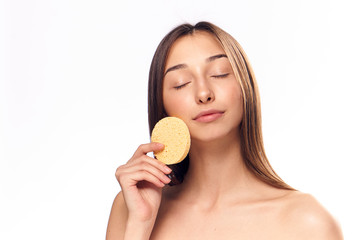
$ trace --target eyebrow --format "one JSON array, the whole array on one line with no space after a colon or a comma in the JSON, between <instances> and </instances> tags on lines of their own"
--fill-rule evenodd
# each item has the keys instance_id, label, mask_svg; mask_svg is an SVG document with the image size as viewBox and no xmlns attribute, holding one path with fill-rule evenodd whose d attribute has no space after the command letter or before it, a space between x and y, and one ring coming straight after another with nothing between
<instances>
[{"instance_id":1,"label":"eyebrow","mask_svg":"<svg viewBox=\"0 0 360 240\"><path fill-rule=\"evenodd\" d=\"M176 65L167 69L164 75L165 76L168 72L180 69L186 68L188 66L185 64L180 64Z\"/></svg>"},{"instance_id":2,"label":"eyebrow","mask_svg":"<svg viewBox=\"0 0 360 240\"><path fill-rule=\"evenodd\" d=\"M217 54L219 55L215 55L210 57L206 59L206 62L211 62L217 59L225 57L223 58L227 58L227 55L223 54Z\"/></svg>"},{"instance_id":3,"label":"eyebrow","mask_svg":"<svg viewBox=\"0 0 360 240\"><path fill-rule=\"evenodd\" d=\"M185 64L180 64L173 66L167 69L165 72L164 77L168 72L180 69L185 69L183 68L189 67ZM227 55L225 54L216 54L218 55L211 56L206 59L207 64L208 63L220 58L227 58Z\"/></svg>"}]
</instances>

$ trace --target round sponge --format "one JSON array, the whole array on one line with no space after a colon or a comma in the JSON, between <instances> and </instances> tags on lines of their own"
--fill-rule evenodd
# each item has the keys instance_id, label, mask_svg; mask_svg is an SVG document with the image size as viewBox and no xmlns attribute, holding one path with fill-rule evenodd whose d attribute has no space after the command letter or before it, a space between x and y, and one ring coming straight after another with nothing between
<instances>
[{"instance_id":1,"label":"round sponge","mask_svg":"<svg viewBox=\"0 0 360 240\"><path fill-rule=\"evenodd\" d=\"M156 159L168 165L175 164L181 162L187 155L189 151L190 147L190 133L187 126L184 121L178 118L174 117L165 117L156 123L151 135L151 142L158 142L164 144L165 146L163 150L158 152L154 152Z\"/></svg>"}]
</instances>

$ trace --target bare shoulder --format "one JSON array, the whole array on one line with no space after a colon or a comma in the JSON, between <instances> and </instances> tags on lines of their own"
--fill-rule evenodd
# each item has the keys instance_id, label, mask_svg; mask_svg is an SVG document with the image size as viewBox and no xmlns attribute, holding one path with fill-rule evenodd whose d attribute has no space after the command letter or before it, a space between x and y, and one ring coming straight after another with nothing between
<instances>
[{"instance_id":1,"label":"bare shoulder","mask_svg":"<svg viewBox=\"0 0 360 240\"><path fill-rule=\"evenodd\" d=\"M297 238L302 239L315 239L338 240L343 239L342 233L339 225L332 215L311 195L296 191L292 193L287 195L283 200L284 207L282 217L289 230L289 234L290 234Z\"/></svg>"},{"instance_id":2,"label":"bare shoulder","mask_svg":"<svg viewBox=\"0 0 360 240\"><path fill-rule=\"evenodd\" d=\"M123 239L125 231L126 223L128 215L128 211L125 202L122 192L119 192L115 198L112 207L110 214L107 228L106 237L107 240L116 239Z\"/></svg>"}]
</instances>

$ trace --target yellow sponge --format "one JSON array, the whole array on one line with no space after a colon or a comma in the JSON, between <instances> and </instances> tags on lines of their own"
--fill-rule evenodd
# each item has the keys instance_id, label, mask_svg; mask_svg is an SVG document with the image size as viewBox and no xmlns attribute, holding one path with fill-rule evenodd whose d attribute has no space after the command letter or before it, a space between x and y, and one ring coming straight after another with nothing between
<instances>
[{"instance_id":1,"label":"yellow sponge","mask_svg":"<svg viewBox=\"0 0 360 240\"><path fill-rule=\"evenodd\" d=\"M190 133L184 121L178 118L174 117L166 117L157 122L152 132L151 137L151 142L158 142L164 144L165 146L163 150L158 152L154 152L155 158L164 163L169 165L178 163L182 161L187 155L189 151L190 147Z\"/></svg>"}]
</instances>

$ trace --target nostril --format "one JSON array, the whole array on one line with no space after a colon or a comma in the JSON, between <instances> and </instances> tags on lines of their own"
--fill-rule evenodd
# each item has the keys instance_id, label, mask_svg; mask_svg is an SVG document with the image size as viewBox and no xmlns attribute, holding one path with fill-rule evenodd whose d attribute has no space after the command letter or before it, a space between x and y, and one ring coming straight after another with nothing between
<instances>
[{"instance_id":1,"label":"nostril","mask_svg":"<svg viewBox=\"0 0 360 240\"><path fill-rule=\"evenodd\" d=\"M197 101L198 103L202 103L203 104L208 103L214 101L215 97L212 92L208 91L209 92L203 92L200 94L199 95Z\"/></svg>"},{"instance_id":2,"label":"nostril","mask_svg":"<svg viewBox=\"0 0 360 240\"><path fill-rule=\"evenodd\" d=\"M205 100L206 99L199 99L200 104L201 103L208 102L212 101L212 99L213 98L209 97Z\"/></svg>"}]
</instances>

